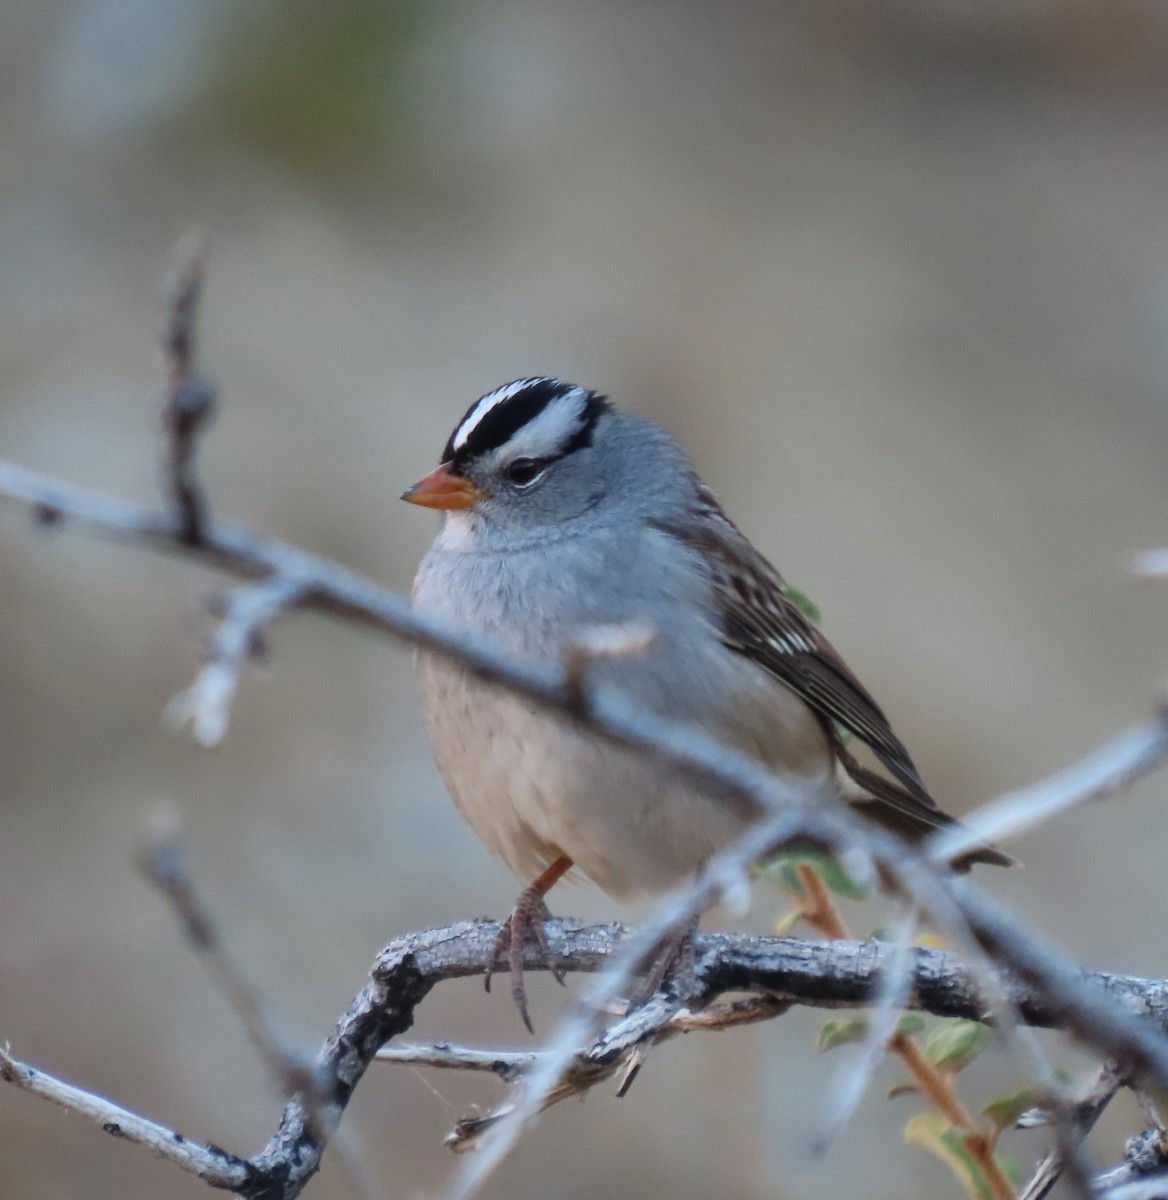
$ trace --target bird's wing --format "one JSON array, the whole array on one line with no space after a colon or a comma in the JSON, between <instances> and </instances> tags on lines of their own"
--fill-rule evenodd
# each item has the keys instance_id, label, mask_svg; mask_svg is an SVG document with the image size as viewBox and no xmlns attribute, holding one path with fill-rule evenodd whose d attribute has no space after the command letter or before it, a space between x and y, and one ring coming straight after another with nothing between
<instances>
[{"instance_id":1,"label":"bird's wing","mask_svg":"<svg viewBox=\"0 0 1168 1200\"><path fill-rule=\"evenodd\" d=\"M824 635L806 615L779 573L752 545L728 517L712 492L696 480L696 510L689 521L662 527L700 552L711 573L723 620L723 642L770 672L831 726L845 729L869 747L883 766L907 791L911 800L928 809L937 809L906 749L893 732L884 713ZM851 755L841 755L841 764L854 776Z\"/></svg>"}]
</instances>

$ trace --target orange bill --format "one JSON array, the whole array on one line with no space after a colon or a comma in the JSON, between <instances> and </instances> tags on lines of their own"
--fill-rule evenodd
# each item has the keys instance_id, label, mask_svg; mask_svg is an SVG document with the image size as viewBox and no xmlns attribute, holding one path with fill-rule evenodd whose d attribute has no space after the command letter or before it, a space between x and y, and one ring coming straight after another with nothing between
<instances>
[{"instance_id":1,"label":"orange bill","mask_svg":"<svg viewBox=\"0 0 1168 1200\"><path fill-rule=\"evenodd\" d=\"M484 493L467 480L452 473L450 464L446 463L437 468L402 493L401 499L419 506L443 510L456 510L470 507L483 497Z\"/></svg>"}]
</instances>

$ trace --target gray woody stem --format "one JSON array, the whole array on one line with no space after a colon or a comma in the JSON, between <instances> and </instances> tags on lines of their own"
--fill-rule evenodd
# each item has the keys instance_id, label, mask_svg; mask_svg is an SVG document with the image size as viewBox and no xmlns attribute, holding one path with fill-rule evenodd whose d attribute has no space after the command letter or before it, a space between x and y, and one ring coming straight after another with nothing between
<instances>
[{"instance_id":1,"label":"gray woody stem","mask_svg":"<svg viewBox=\"0 0 1168 1200\"><path fill-rule=\"evenodd\" d=\"M384 1044L409 1029L420 1001L442 980L481 975L492 954L498 924L481 920L405 935L379 953L368 982L321 1051L314 1072L318 1096L327 1097L312 1118L297 1096L289 1102L278 1130L263 1151L249 1161L195 1142L7 1057L0 1058L0 1077L85 1114L115 1135L139 1142L214 1185L260 1200L294 1200L319 1168L322 1154L359 1080ZM890 966L892 948L876 942L819 942L788 938L705 933L697 938L698 973L704 1001L728 991L745 991L777 997L771 1016L783 1011L788 1003L830 1008L864 1006L878 995L883 972ZM978 1018L986 1011L971 971L949 952L914 948L908 1006L940 1016ZM552 919L546 927L554 960L569 971L593 972L608 964L627 935L621 926L592 926ZM1168 981L1084 972L1081 985L1163 1030L1168 1027ZM1010 994L1025 1022L1038 1026L1060 1025L1062 1015L1036 989L1014 982ZM608 1041L614 1060L658 1039L676 1017L676 1009L663 1004L655 1021L641 1018L636 1037ZM614 1072L603 1070L603 1055L584 1050L574 1067L592 1069L598 1082ZM723 1023L695 1020L690 1029L721 1028ZM481 1067L481 1053L471 1053L466 1067ZM508 1074L512 1056L502 1054L500 1074ZM526 969L542 969L533 951Z\"/></svg>"}]
</instances>

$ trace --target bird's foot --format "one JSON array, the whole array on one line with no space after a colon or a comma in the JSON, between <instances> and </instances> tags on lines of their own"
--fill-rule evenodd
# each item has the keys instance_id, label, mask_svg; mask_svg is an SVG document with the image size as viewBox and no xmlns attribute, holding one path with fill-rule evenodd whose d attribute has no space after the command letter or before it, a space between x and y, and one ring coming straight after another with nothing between
<instances>
[{"instance_id":1,"label":"bird's foot","mask_svg":"<svg viewBox=\"0 0 1168 1200\"><path fill-rule=\"evenodd\" d=\"M524 965L525 953L529 945L533 945L559 984L564 982L564 970L552 962L544 924L550 913L544 899L544 892L536 883L526 888L520 894L511 914L501 927L494 944L491 963L487 970L484 985L489 993L492 974L506 967L509 971L512 998L527 1029L535 1033L529 1015L524 978Z\"/></svg>"},{"instance_id":2,"label":"bird's foot","mask_svg":"<svg viewBox=\"0 0 1168 1200\"><path fill-rule=\"evenodd\" d=\"M700 919L696 916L668 933L659 944L640 986L633 994L627 1012L644 1004L666 985L672 985L679 1000L686 1002L697 993L695 941Z\"/></svg>"}]
</instances>

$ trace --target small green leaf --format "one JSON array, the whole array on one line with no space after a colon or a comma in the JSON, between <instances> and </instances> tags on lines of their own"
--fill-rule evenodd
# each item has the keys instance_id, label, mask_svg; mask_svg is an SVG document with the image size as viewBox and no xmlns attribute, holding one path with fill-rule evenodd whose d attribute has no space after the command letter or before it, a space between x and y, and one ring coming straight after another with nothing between
<instances>
[{"instance_id":1,"label":"small green leaf","mask_svg":"<svg viewBox=\"0 0 1168 1200\"><path fill-rule=\"evenodd\" d=\"M891 1086L887 1091L887 1098L891 1099L898 1098L905 1095L911 1095L919 1094L920 1090L916 1085L912 1083L903 1082Z\"/></svg>"},{"instance_id":2,"label":"small green leaf","mask_svg":"<svg viewBox=\"0 0 1168 1200\"><path fill-rule=\"evenodd\" d=\"M926 1025L924 1017L918 1013L903 1013L898 1021L895 1032L900 1035L911 1036L924 1032Z\"/></svg>"},{"instance_id":3,"label":"small green leaf","mask_svg":"<svg viewBox=\"0 0 1168 1200\"><path fill-rule=\"evenodd\" d=\"M886 943L891 940L891 934L889 930L886 926L878 926L871 931L868 936L868 940L877 942Z\"/></svg>"},{"instance_id":4,"label":"small green leaf","mask_svg":"<svg viewBox=\"0 0 1168 1200\"><path fill-rule=\"evenodd\" d=\"M955 1072L960 1071L977 1057L989 1042L990 1028L979 1022L957 1018L940 1022L929 1031L923 1051L925 1059L939 1068Z\"/></svg>"},{"instance_id":5,"label":"small green leaf","mask_svg":"<svg viewBox=\"0 0 1168 1200\"><path fill-rule=\"evenodd\" d=\"M971 1200L992 1200L992 1192L980 1167L970 1154L965 1144L965 1134L951 1126L942 1113L928 1112L913 1117L906 1124L904 1134L906 1144L918 1147L934 1155L947 1165L956 1177Z\"/></svg>"},{"instance_id":6,"label":"small green leaf","mask_svg":"<svg viewBox=\"0 0 1168 1200\"><path fill-rule=\"evenodd\" d=\"M848 1018L828 1020L820 1029L817 1041L818 1052L824 1052L840 1046L860 1042L868 1035L868 1020L864 1017L852 1017Z\"/></svg>"},{"instance_id":7,"label":"small green leaf","mask_svg":"<svg viewBox=\"0 0 1168 1200\"><path fill-rule=\"evenodd\" d=\"M801 897L803 890L795 870L795 865L805 865L817 871L827 888L834 893L847 899L860 900L868 898L869 892L858 887L846 873L833 855L817 847L800 844L796 844L785 848L777 857L758 867L759 874L763 877L782 884Z\"/></svg>"},{"instance_id":8,"label":"small green leaf","mask_svg":"<svg viewBox=\"0 0 1168 1200\"><path fill-rule=\"evenodd\" d=\"M999 1130L1012 1128L1023 1113L1041 1104L1044 1096L1041 1090L1032 1086L1028 1086L989 1102L982 1108L982 1114Z\"/></svg>"},{"instance_id":9,"label":"small green leaf","mask_svg":"<svg viewBox=\"0 0 1168 1200\"><path fill-rule=\"evenodd\" d=\"M819 625L822 617L820 608L805 592L791 584L785 582L780 589L781 594L793 604L812 624Z\"/></svg>"}]
</instances>

